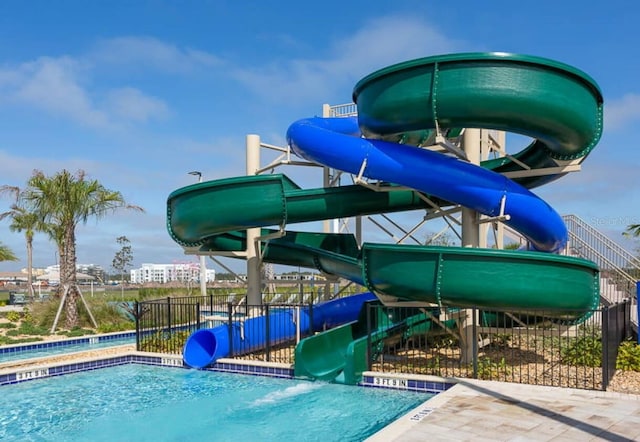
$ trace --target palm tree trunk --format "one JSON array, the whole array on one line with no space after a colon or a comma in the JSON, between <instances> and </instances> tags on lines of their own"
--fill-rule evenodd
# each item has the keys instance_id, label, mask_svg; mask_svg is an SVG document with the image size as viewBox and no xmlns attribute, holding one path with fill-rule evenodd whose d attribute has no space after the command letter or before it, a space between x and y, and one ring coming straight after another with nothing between
<instances>
[{"instance_id":1,"label":"palm tree trunk","mask_svg":"<svg viewBox=\"0 0 640 442\"><path fill-rule=\"evenodd\" d=\"M32 298L34 297L33 282L33 246L32 237L27 236L27 278L28 292L28 296Z\"/></svg>"},{"instance_id":2,"label":"palm tree trunk","mask_svg":"<svg viewBox=\"0 0 640 442\"><path fill-rule=\"evenodd\" d=\"M78 325L78 312L77 301L79 296L77 284L76 271L75 229L75 225L74 228L69 230L65 236L65 257L60 261L65 263L64 276L61 269L61 285L63 284L69 288L66 300L66 321L65 325L67 329L72 329Z\"/></svg>"}]
</instances>

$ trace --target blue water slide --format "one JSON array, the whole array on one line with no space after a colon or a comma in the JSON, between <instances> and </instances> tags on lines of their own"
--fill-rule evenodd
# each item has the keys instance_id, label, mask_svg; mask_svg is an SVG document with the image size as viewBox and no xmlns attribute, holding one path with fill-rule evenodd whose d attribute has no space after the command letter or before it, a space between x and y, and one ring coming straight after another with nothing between
<instances>
[{"instance_id":1,"label":"blue water slide","mask_svg":"<svg viewBox=\"0 0 640 442\"><path fill-rule=\"evenodd\" d=\"M458 159L425 149L385 141L362 138L356 118L309 118L297 121L290 126L287 133L287 140L295 154L308 160L339 170L377 180L403 185L474 210L490 217L502 215L501 208L511 218L503 222L529 239L534 250L550 252L557 252L565 246L568 236L566 227L559 214L548 204L526 188L497 173Z\"/></svg>"},{"instance_id":2,"label":"blue water slide","mask_svg":"<svg viewBox=\"0 0 640 442\"><path fill-rule=\"evenodd\" d=\"M183 359L185 364L190 367L200 369L205 368L215 363L219 359L228 356L233 347L234 354L247 353L258 350L265 347L267 343L266 331L269 330L269 341L270 345L287 341L295 337L298 329L296 309L288 309L261 316L231 322L231 334L227 323L212 328L199 330L191 334L185 343L183 350ZM307 333L311 324L313 330L321 330L337 326L357 319L360 311L365 302L376 299L375 295L369 292L320 303L314 306L311 313L308 307L301 308L299 318L299 327L300 333Z\"/></svg>"}]
</instances>

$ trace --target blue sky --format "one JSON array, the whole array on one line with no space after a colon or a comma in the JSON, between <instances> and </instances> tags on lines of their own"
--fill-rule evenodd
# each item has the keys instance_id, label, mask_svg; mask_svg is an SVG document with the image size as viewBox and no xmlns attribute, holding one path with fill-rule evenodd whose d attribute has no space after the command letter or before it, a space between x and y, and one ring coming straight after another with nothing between
<instances>
[{"instance_id":1,"label":"blue sky","mask_svg":"<svg viewBox=\"0 0 640 442\"><path fill-rule=\"evenodd\" d=\"M605 97L605 130L599 145L583 164L583 170L536 191L562 214L576 214L618 241L629 223L640 223L638 167L640 162L640 59L638 55L640 3L613 0L606 3L606 9L555 1L518 2L506 1L463 1L397 0L393 2L349 1L298 2L220 1L29 1L7 0L0 3L0 184L23 186L34 168L52 174L64 168L74 171L81 169L111 189L121 191L129 202L146 208L146 214L120 212L78 229L78 262L99 264L108 269L118 248L115 239L124 234L132 241L135 263L191 261L169 237L165 227L166 198L171 191L195 181L190 170L199 170L207 180L244 174L244 141L247 134L259 134L264 142L283 146L287 127L297 119L320 114L322 103L339 104L350 102L353 85L370 72L396 62L449 52L500 51L534 55L554 59L582 69L599 83ZM0 240L16 252L21 262L0 264L0 271L16 270L26 265L23 235L10 232L6 221L0 225ZM54 264L56 248L42 235L35 237L34 266ZM293 170L291 176L306 186L321 186L320 176ZM0 200L0 210L7 210L9 202ZM227 262L239 270L242 264Z\"/></svg>"}]
</instances>

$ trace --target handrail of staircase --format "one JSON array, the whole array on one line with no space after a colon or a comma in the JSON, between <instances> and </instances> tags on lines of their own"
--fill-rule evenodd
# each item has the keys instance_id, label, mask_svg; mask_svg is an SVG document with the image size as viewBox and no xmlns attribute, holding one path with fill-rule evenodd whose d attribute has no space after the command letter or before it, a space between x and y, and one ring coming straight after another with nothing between
<instances>
[{"instance_id":1,"label":"handrail of staircase","mask_svg":"<svg viewBox=\"0 0 640 442\"><path fill-rule=\"evenodd\" d=\"M587 242L573 233L574 232L570 232L570 240L578 243L578 245L589 250L595 255L596 259L590 258L592 257L582 256L586 258L591 259L597 263L599 267L606 267L619 275L629 282L635 285L637 279L632 276L623 269L602 255ZM605 266L601 265L605 263Z\"/></svg>"},{"instance_id":2,"label":"handrail of staircase","mask_svg":"<svg viewBox=\"0 0 640 442\"><path fill-rule=\"evenodd\" d=\"M640 258L636 257L614 241L609 238L577 216L575 215L564 215L563 219L567 225L570 232L575 232L576 229L572 229L572 223L583 229L595 237L604 244L604 246L616 253L633 268L640 270Z\"/></svg>"}]
</instances>

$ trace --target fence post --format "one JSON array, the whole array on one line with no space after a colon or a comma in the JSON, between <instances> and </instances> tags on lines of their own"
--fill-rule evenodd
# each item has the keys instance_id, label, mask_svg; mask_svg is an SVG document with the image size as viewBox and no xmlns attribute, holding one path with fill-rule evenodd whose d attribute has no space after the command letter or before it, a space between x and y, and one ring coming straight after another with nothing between
<instances>
[{"instance_id":1,"label":"fence post","mask_svg":"<svg viewBox=\"0 0 640 442\"><path fill-rule=\"evenodd\" d=\"M171 333L172 318L171 311L171 297L167 297L167 325L169 333Z\"/></svg>"},{"instance_id":2,"label":"fence post","mask_svg":"<svg viewBox=\"0 0 640 442\"><path fill-rule=\"evenodd\" d=\"M141 318L140 311L140 305L138 301L135 301L134 306L135 311L136 327L136 351L141 351L140 344L141 339L140 338L140 322Z\"/></svg>"},{"instance_id":3,"label":"fence post","mask_svg":"<svg viewBox=\"0 0 640 442\"><path fill-rule=\"evenodd\" d=\"M601 339L602 341L602 390L605 391L608 385L609 381L609 312L609 306L605 306L601 309L602 333Z\"/></svg>"},{"instance_id":4,"label":"fence post","mask_svg":"<svg viewBox=\"0 0 640 442\"><path fill-rule=\"evenodd\" d=\"M636 307L638 316L637 316L639 323L638 329L636 331L637 339L637 343L640 344L640 305L638 301L640 298L640 281L636 281Z\"/></svg>"},{"instance_id":5,"label":"fence post","mask_svg":"<svg viewBox=\"0 0 640 442\"><path fill-rule=\"evenodd\" d=\"M631 312L632 300L630 299L626 299L625 303L624 314L624 321L625 325L624 332L624 338L627 339L631 337L632 336L631 323Z\"/></svg>"},{"instance_id":6,"label":"fence post","mask_svg":"<svg viewBox=\"0 0 640 442\"><path fill-rule=\"evenodd\" d=\"M271 339L270 338L270 325L271 319L269 315L269 304L263 304L263 310L265 321L265 338L266 362L270 362ZM299 307L297 307L297 308L299 312Z\"/></svg>"},{"instance_id":7,"label":"fence post","mask_svg":"<svg viewBox=\"0 0 640 442\"><path fill-rule=\"evenodd\" d=\"M477 380L478 370L478 355L479 353L477 333L477 328L479 317L476 306L472 310L473 319L472 320L472 334L473 338L472 349L472 356L473 378Z\"/></svg>"},{"instance_id":8,"label":"fence post","mask_svg":"<svg viewBox=\"0 0 640 442\"><path fill-rule=\"evenodd\" d=\"M229 302L227 303L228 311L228 321L229 343L229 357L233 357L234 353L233 342L233 321L232 323L233 315L233 303Z\"/></svg>"},{"instance_id":9,"label":"fence post","mask_svg":"<svg viewBox=\"0 0 640 442\"><path fill-rule=\"evenodd\" d=\"M366 348L367 348L366 354L367 360L367 369L370 371L372 368L372 351L371 347L372 343L371 336L372 329L371 316L371 310L373 307L371 303L367 302L364 304L366 307L366 318L367 328L366 326L367 334L367 344Z\"/></svg>"}]
</instances>

